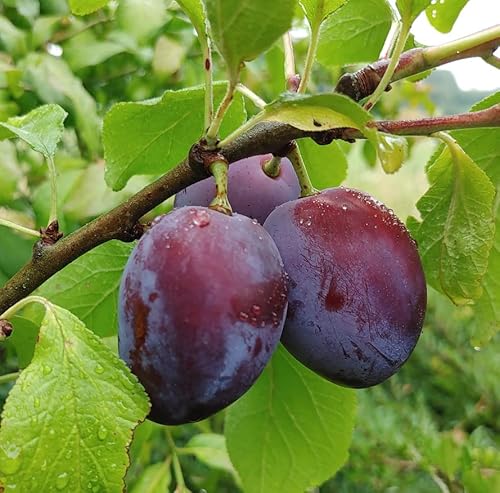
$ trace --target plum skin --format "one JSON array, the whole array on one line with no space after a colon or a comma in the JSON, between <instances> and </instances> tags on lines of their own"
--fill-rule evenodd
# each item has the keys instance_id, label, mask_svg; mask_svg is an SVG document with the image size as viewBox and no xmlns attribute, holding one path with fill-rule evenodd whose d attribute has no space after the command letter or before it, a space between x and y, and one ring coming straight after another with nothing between
<instances>
[{"instance_id":1,"label":"plum skin","mask_svg":"<svg viewBox=\"0 0 500 493\"><path fill-rule=\"evenodd\" d=\"M262 168L263 164L273 157L269 154L250 157L236 162L230 165L228 176L228 199L234 211L258 220L262 225L270 213L279 205L288 201L297 199L300 195L300 187L297 177L289 160L284 157L281 161L279 176L273 178L266 175ZM174 207L180 207L189 205L208 206L216 194L215 182L212 176L190 186L178 193L175 198Z\"/></svg>"},{"instance_id":2,"label":"plum skin","mask_svg":"<svg viewBox=\"0 0 500 493\"><path fill-rule=\"evenodd\" d=\"M145 388L151 400L152 408L149 418L159 423L173 425L204 419L230 404L248 390L261 373L279 342L287 309L287 281L279 253L273 241L263 227L245 216L237 215L229 216L203 207L184 207L159 218L140 240L130 256L123 275L119 295L119 353Z\"/></svg>"},{"instance_id":3,"label":"plum skin","mask_svg":"<svg viewBox=\"0 0 500 493\"><path fill-rule=\"evenodd\" d=\"M290 279L289 306L282 341L287 350L306 366L329 380L341 385L358 388L373 386L392 376L409 357L416 344L422 329L426 306L426 283L417 247L404 226L391 211L368 195L355 190L337 188L281 205L270 214L264 225L278 246Z\"/></svg>"}]
</instances>

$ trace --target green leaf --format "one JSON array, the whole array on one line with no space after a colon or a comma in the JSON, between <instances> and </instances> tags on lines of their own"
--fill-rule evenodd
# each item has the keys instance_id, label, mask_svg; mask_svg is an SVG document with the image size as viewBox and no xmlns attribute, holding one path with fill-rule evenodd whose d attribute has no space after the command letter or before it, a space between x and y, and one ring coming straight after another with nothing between
<instances>
[{"instance_id":1,"label":"green leaf","mask_svg":"<svg viewBox=\"0 0 500 493\"><path fill-rule=\"evenodd\" d=\"M236 474L233 466L229 458L226 445L226 439L223 435L212 433L202 433L194 436L189 440L185 447L189 453L194 455L200 461L212 468L224 470L232 474Z\"/></svg>"},{"instance_id":2,"label":"green leaf","mask_svg":"<svg viewBox=\"0 0 500 493\"><path fill-rule=\"evenodd\" d=\"M132 176L140 174L154 174L166 172L188 155L189 148L202 137L204 121L204 89L199 87L173 91L168 91L159 99L136 103L121 103L114 106L105 117L103 134L106 162L106 183L115 190L121 190ZM246 119L243 97L237 93L222 124L221 135L225 135L240 126ZM221 100L226 90L227 83L214 84L214 95L217 103Z\"/></svg>"},{"instance_id":3,"label":"green leaf","mask_svg":"<svg viewBox=\"0 0 500 493\"><path fill-rule=\"evenodd\" d=\"M75 120L76 128L81 141L87 149L90 157L98 157L101 149L100 139L101 123L97 113L96 103L92 97L85 89L81 81L72 72L64 60L45 54L30 53L23 61L23 67L25 71L25 83L31 87L42 101L49 103L57 103L68 111Z\"/></svg>"},{"instance_id":4,"label":"green leaf","mask_svg":"<svg viewBox=\"0 0 500 493\"><path fill-rule=\"evenodd\" d=\"M86 15L96 11L103 7L107 4L109 0L69 0L69 3L72 13L78 15Z\"/></svg>"},{"instance_id":5,"label":"green leaf","mask_svg":"<svg viewBox=\"0 0 500 493\"><path fill-rule=\"evenodd\" d=\"M372 119L371 115L348 97L340 94L322 94L310 96L299 95L294 93L285 93L275 101L265 107L263 119L269 121L275 121L285 123L302 130L307 131L319 132L336 128L351 127L363 130L368 122Z\"/></svg>"},{"instance_id":6,"label":"green leaf","mask_svg":"<svg viewBox=\"0 0 500 493\"><path fill-rule=\"evenodd\" d=\"M499 209L497 203L496 214L496 225L494 243L489 256L487 271L482 281L483 294L475 304L474 332L470 342L475 346L482 347L492 339L496 333L500 332L500 218Z\"/></svg>"},{"instance_id":7,"label":"green leaf","mask_svg":"<svg viewBox=\"0 0 500 493\"><path fill-rule=\"evenodd\" d=\"M148 414L149 404L144 391L122 361L116 356L70 312L47 302L45 315L41 325L35 353L31 363L20 375L5 404L0 431L0 483L6 490L31 491L88 491L89 487L95 491L122 492L124 487L123 480L129 462L126 449L131 440L132 430Z\"/></svg>"},{"instance_id":8,"label":"green leaf","mask_svg":"<svg viewBox=\"0 0 500 493\"><path fill-rule=\"evenodd\" d=\"M426 9L427 19L434 28L443 33L447 33L450 32L461 11L469 1L467 0L444 0L441 2L432 2Z\"/></svg>"},{"instance_id":9,"label":"green leaf","mask_svg":"<svg viewBox=\"0 0 500 493\"><path fill-rule=\"evenodd\" d=\"M378 141L377 153L381 163L382 167L386 173L391 174L397 172L401 167L408 154L408 145L405 138L379 132L377 135Z\"/></svg>"},{"instance_id":10,"label":"green leaf","mask_svg":"<svg viewBox=\"0 0 500 493\"><path fill-rule=\"evenodd\" d=\"M391 26L392 20L392 11L385 0L351 0L345 6L332 14L326 19L321 28L317 57L318 61L325 66L340 66L350 64L373 61L378 59Z\"/></svg>"},{"instance_id":11,"label":"green leaf","mask_svg":"<svg viewBox=\"0 0 500 493\"><path fill-rule=\"evenodd\" d=\"M496 226L494 242L489 258L487 271L482 283L483 294L475 304L474 331L471 342L475 346L483 347L500 329L500 221L498 196L500 196L500 153L500 128L483 128L481 129L454 131L452 135L467 153L485 172L497 188L497 201L495 213L496 221ZM500 91L489 96L473 106L472 111L479 111L500 103Z\"/></svg>"},{"instance_id":12,"label":"green leaf","mask_svg":"<svg viewBox=\"0 0 500 493\"><path fill-rule=\"evenodd\" d=\"M116 15L118 26L125 32L133 37L139 42L145 41L164 25L167 19L165 0L120 0Z\"/></svg>"},{"instance_id":13,"label":"green leaf","mask_svg":"<svg viewBox=\"0 0 500 493\"><path fill-rule=\"evenodd\" d=\"M141 475L131 491L131 493L167 493L171 482L170 464L166 461L158 463L154 464L148 466Z\"/></svg>"},{"instance_id":14,"label":"green leaf","mask_svg":"<svg viewBox=\"0 0 500 493\"><path fill-rule=\"evenodd\" d=\"M309 175L314 187L320 190L340 185L346 178L348 165L346 157L339 144L335 141L328 145L318 145L311 139L300 139L298 143L302 155Z\"/></svg>"},{"instance_id":15,"label":"green leaf","mask_svg":"<svg viewBox=\"0 0 500 493\"><path fill-rule=\"evenodd\" d=\"M355 392L328 382L297 362L284 348L280 347L274 355L271 362L256 383L245 395L229 408L226 418L225 433L230 457L240 476L246 493L301 493L309 487L318 485L333 475L346 461L354 425L355 405Z\"/></svg>"},{"instance_id":16,"label":"green leaf","mask_svg":"<svg viewBox=\"0 0 500 493\"><path fill-rule=\"evenodd\" d=\"M64 56L68 63L71 69L75 71L83 68L97 65L117 54L122 53L126 51L125 47L119 43L113 41L103 40L98 40L91 30L87 30L80 34L69 39L64 45Z\"/></svg>"},{"instance_id":17,"label":"green leaf","mask_svg":"<svg viewBox=\"0 0 500 493\"><path fill-rule=\"evenodd\" d=\"M53 157L56 151L57 145L61 139L64 128L63 123L68 114L59 106L55 104L49 104L38 107L22 117L13 117L4 122L0 122L0 127L4 128L6 132L0 131L0 139L3 138L17 136L26 142L36 151L41 153L46 157Z\"/></svg>"},{"instance_id":18,"label":"green leaf","mask_svg":"<svg viewBox=\"0 0 500 493\"><path fill-rule=\"evenodd\" d=\"M26 53L28 48L27 43L27 38L26 33L12 24L10 20L5 17L0 15L0 48L5 48L5 50L15 58L21 57Z\"/></svg>"},{"instance_id":19,"label":"green leaf","mask_svg":"<svg viewBox=\"0 0 500 493\"><path fill-rule=\"evenodd\" d=\"M455 148L453 155L447 146L428 171L431 187L416 205L422 215L422 222L417 225L413 220L411 224L414 236L418 243L428 283L445 293L455 304L465 303L480 297L482 293L481 281L486 272L489 252L492 246L495 231L493 216L495 189L487 176L460 147Z\"/></svg>"},{"instance_id":20,"label":"green leaf","mask_svg":"<svg viewBox=\"0 0 500 493\"><path fill-rule=\"evenodd\" d=\"M23 173L19 164L15 144L9 141L0 141L0 177L0 204L4 204L13 200L18 191L19 185L23 177Z\"/></svg>"},{"instance_id":21,"label":"green leaf","mask_svg":"<svg viewBox=\"0 0 500 493\"><path fill-rule=\"evenodd\" d=\"M207 31L207 21L206 16L205 7L202 0L177 0L177 2L189 18L199 37L206 45Z\"/></svg>"},{"instance_id":22,"label":"green leaf","mask_svg":"<svg viewBox=\"0 0 500 493\"><path fill-rule=\"evenodd\" d=\"M396 5L399 12L403 21L407 26L411 25L418 16L431 4L431 0L396 0Z\"/></svg>"},{"instance_id":23,"label":"green leaf","mask_svg":"<svg viewBox=\"0 0 500 493\"><path fill-rule=\"evenodd\" d=\"M331 14L347 3L350 0L299 0L299 1L312 29L316 25L320 24Z\"/></svg>"},{"instance_id":24,"label":"green leaf","mask_svg":"<svg viewBox=\"0 0 500 493\"><path fill-rule=\"evenodd\" d=\"M236 80L242 62L252 60L265 51L284 33L291 27L296 0L283 0L271 2L267 0L206 0L206 8L213 38L217 47L227 64L231 80Z\"/></svg>"},{"instance_id":25,"label":"green leaf","mask_svg":"<svg viewBox=\"0 0 500 493\"><path fill-rule=\"evenodd\" d=\"M101 336L107 336L116 334L118 325L117 310L119 285L124 267L131 252L133 245L117 241L111 241L94 249L80 257L60 271L47 281L37 290L37 294L70 311L80 319L91 330Z\"/></svg>"}]
</instances>

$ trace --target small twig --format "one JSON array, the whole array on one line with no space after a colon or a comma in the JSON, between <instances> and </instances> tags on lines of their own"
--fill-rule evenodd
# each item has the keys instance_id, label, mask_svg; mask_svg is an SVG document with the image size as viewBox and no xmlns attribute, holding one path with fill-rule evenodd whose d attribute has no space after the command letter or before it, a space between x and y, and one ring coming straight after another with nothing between
<instances>
[{"instance_id":1,"label":"small twig","mask_svg":"<svg viewBox=\"0 0 500 493\"><path fill-rule=\"evenodd\" d=\"M218 135L220 127L222 123L224 116L230 105L233 99L235 90L237 85L237 76L235 81L233 78L229 82L226 92L222 101L219 106L211 123L206 133L205 137L207 144L210 148L215 148L217 144Z\"/></svg>"},{"instance_id":2,"label":"small twig","mask_svg":"<svg viewBox=\"0 0 500 493\"><path fill-rule=\"evenodd\" d=\"M317 18L312 24L311 29L311 33L307 52L306 57L304 69L297 92L300 93L304 93L307 89L312 72L313 65L315 60L319 39L321 22L322 8L317 7L316 11L316 15L320 18Z\"/></svg>"},{"instance_id":3,"label":"small twig","mask_svg":"<svg viewBox=\"0 0 500 493\"><path fill-rule=\"evenodd\" d=\"M396 41L387 67L375 90L371 96L365 106L365 109L370 110L378 101L384 92L388 89L389 85L397 66L405 45L407 38L408 38L410 26L407 26L405 22L402 22L399 27Z\"/></svg>"},{"instance_id":4,"label":"small twig","mask_svg":"<svg viewBox=\"0 0 500 493\"><path fill-rule=\"evenodd\" d=\"M50 210L49 215L48 226L58 221L57 220L57 173L53 157L49 155L46 158L48 166L49 171L50 187L51 194L50 199Z\"/></svg>"},{"instance_id":5,"label":"small twig","mask_svg":"<svg viewBox=\"0 0 500 493\"><path fill-rule=\"evenodd\" d=\"M260 96L255 93L249 88L241 83L237 83L236 90L253 102L256 107L260 109L263 109L267 104Z\"/></svg>"},{"instance_id":6,"label":"small twig","mask_svg":"<svg viewBox=\"0 0 500 493\"><path fill-rule=\"evenodd\" d=\"M0 226L4 226L28 235L36 237L40 237L40 232L20 225L11 221L1 218L0 219Z\"/></svg>"},{"instance_id":7,"label":"small twig","mask_svg":"<svg viewBox=\"0 0 500 493\"><path fill-rule=\"evenodd\" d=\"M293 44L292 38L290 32L288 32L283 35L284 60L284 72L286 84L287 89L292 92L297 92L300 84L300 75L296 73L295 60Z\"/></svg>"},{"instance_id":8,"label":"small twig","mask_svg":"<svg viewBox=\"0 0 500 493\"><path fill-rule=\"evenodd\" d=\"M500 69L500 57L497 56L493 54L491 54L491 55L483 57L483 60L487 63L498 69Z\"/></svg>"}]
</instances>

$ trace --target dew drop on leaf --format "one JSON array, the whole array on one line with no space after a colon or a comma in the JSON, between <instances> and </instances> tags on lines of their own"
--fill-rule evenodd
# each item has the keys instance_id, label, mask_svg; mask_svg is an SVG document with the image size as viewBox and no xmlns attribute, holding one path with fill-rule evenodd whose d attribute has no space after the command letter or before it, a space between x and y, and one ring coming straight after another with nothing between
<instances>
[{"instance_id":1,"label":"dew drop on leaf","mask_svg":"<svg viewBox=\"0 0 500 493\"><path fill-rule=\"evenodd\" d=\"M21 449L14 445L10 445L6 447L0 447L0 472L6 475L11 475L15 473L19 470L21 463Z\"/></svg>"},{"instance_id":2,"label":"dew drop on leaf","mask_svg":"<svg viewBox=\"0 0 500 493\"><path fill-rule=\"evenodd\" d=\"M57 489L60 490L64 490L67 485L69 481L68 473L64 472L57 476L55 484Z\"/></svg>"},{"instance_id":3,"label":"dew drop on leaf","mask_svg":"<svg viewBox=\"0 0 500 493\"><path fill-rule=\"evenodd\" d=\"M107 436L108 432L106 428L105 427L101 425L98 431L98 438L101 440L105 440Z\"/></svg>"}]
</instances>

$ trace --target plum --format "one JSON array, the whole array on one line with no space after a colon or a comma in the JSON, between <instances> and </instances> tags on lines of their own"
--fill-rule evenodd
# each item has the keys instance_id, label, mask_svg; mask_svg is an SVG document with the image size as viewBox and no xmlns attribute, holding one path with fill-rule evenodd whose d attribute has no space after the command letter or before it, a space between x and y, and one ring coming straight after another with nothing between
<instances>
[{"instance_id":1,"label":"plum","mask_svg":"<svg viewBox=\"0 0 500 493\"><path fill-rule=\"evenodd\" d=\"M269 234L256 221L241 215L230 216L202 207L183 207L157 219L136 245L127 263L121 283L119 297L119 353L146 389L152 403L150 419L163 424L179 424L203 419L227 406L247 391L262 371L279 342L287 309L287 281L280 255Z\"/></svg>"},{"instance_id":2,"label":"plum","mask_svg":"<svg viewBox=\"0 0 500 493\"><path fill-rule=\"evenodd\" d=\"M282 341L288 351L306 366L333 382L346 386L361 388L376 385L393 375L409 357L416 344L422 329L426 306L426 283L416 245L406 229L393 212L367 194L346 188L333 188L319 194L283 204L271 213L264 225L276 242L290 279L289 306Z\"/></svg>"},{"instance_id":3,"label":"plum","mask_svg":"<svg viewBox=\"0 0 500 493\"><path fill-rule=\"evenodd\" d=\"M285 158L281 160L280 174L275 178L269 177L263 170L261 166L273 157L269 155L261 155L243 159L232 164L229 168L228 198L234 211L258 220L262 224L274 208L288 201L296 199L300 196L300 188L297 177L289 160ZM212 176L188 187L175 196L174 208L189 205L208 206L216 194L215 182Z\"/></svg>"}]
</instances>

